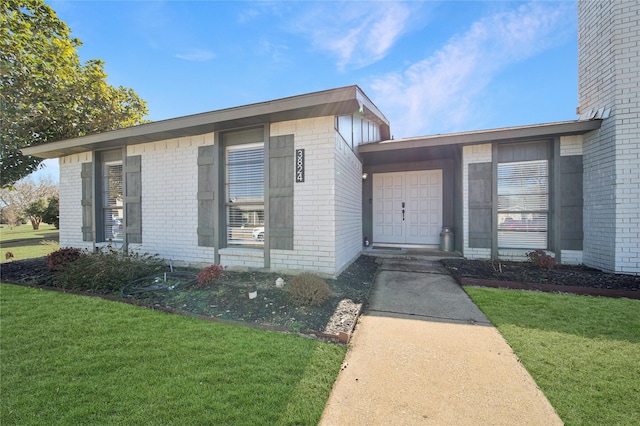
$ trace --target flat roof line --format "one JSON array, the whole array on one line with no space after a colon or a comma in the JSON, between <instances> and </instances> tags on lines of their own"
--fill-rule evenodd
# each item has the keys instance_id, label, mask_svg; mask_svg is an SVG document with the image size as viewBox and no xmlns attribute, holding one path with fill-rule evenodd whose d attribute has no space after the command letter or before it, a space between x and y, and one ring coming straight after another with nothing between
<instances>
[{"instance_id":1,"label":"flat roof line","mask_svg":"<svg viewBox=\"0 0 640 426\"><path fill-rule=\"evenodd\" d=\"M602 120L592 120L588 121L571 121L539 124L493 129L418 137L414 137L363 144L358 146L358 152L363 153L446 145L473 144L524 139L541 138L574 134L583 134L600 128Z\"/></svg>"}]
</instances>

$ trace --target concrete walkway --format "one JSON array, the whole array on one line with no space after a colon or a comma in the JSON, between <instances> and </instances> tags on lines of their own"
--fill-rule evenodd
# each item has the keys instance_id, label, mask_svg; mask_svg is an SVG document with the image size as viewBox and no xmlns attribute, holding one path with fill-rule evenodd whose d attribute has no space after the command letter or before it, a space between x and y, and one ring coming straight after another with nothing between
<instances>
[{"instance_id":1,"label":"concrete walkway","mask_svg":"<svg viewBox=\"0 0 640 426\"><path fill-rule=\"evenodd\" d=\"M434 258L405 259L393 257L384 259L374 285L370 305L357 326L347 355L322 416L320 425L562 425L561 421L550 404L499 333L460 287Z\"/></svg>"}]
</instances>

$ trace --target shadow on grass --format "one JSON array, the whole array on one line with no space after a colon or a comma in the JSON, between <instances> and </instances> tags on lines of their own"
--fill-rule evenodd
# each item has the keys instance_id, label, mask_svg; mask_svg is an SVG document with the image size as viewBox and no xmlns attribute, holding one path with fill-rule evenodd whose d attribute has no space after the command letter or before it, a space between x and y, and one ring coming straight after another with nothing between
<instances>
[{"instance_id":1,"label":"shadow on grass","mask_svg":"<svg viewBox=\"0 0 640 426\"><path fill-rule=\"evenodd\" d=\"M3 249L9 248L24 247L38 246L50 241L57 243L59 242L59 238L58 233L45 233L38 237L31 238L2 241L1 245Z\"/></svg>"}]
</instances>

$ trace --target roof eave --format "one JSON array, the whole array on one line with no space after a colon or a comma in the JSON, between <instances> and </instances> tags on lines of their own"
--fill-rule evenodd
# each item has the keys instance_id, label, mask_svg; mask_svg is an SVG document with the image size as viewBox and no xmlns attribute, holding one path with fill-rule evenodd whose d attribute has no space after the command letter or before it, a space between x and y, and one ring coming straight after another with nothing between
<instances>
[{"instance_id":1,"label":"roof eave","mask_svg":"<svg viewBox=\"0 0 640 426\"><path fill-rule=\"evenodd\" d=\"M602 120L591 120L589 121L572 121L494 129L471 132L458 133L392 140L359 145L358 150L360 154L395 150L452 145L467 145L494 142L503 142L555 137L559 136L583 134L600 128Z\"/></svg>"},{"instance_id":2,"label":"roof eave","mask_svg":"<svg viewBox=\"0 0 640 426\"><path fill-rule=\"evenodd\" d=\"M64 140L21 149L23 154L43 158L53 158L90 151L112 148L209 133L217 131L275 122L332 115L350 114L362 111L365 115L381 124L383 128L383 134L388 133L389 124L387 119L367 97L358 86L348 86L346 87L259 103L176 118Z\"/></svg>"}]
</instances>

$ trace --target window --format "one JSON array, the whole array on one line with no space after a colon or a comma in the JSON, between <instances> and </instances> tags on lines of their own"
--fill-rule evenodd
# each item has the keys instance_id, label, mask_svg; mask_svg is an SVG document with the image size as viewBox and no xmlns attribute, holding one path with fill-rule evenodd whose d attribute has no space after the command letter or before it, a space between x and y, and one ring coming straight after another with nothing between
<instances>
[{"instance_id":1,"label":"window","mask_svg":"<svg viewBox=\"0 0 640 426\"><path fill-rule=\"evenodd\" d=\"M264 143L234 145L226 148L226 195L227 241L228 245L263 245L264 233Z\"/></svg>"},{"instance_id":2,"label":"window","mask_svg":"<svg viewBox=\"0 0 640 426\"><path fill-rule=\"evenodd\" d=\"M352 118L351 114L346 116L341 116L337 117L337 128L344 141L351 147L353 147Z\"/></svg>"},{"instance_id":3,"label":"window","mask_svg":"<svg viewBox=\"0 0 640 426\"><path fill-rule=\"evenodd\" d=\"M123 164L121 159L113 159L121 156L121 151L116 151L102 154L102 163L100 180L101 198L101 217L99 223L101 225L100 234L100 241L122 241L124 228L123 218Z\"/></svg>"},{"instance_id":4,"label":"window","mask_svg":"<svg viewBox=\"0 0 640 426\"><path fill-rule=\"evenodd\" d=\"M336 117L336 129L346 143L353 149L363 143L372 142L376 142L380 140L379 126L375 123L368 120L359 115L347 115Z\"/></svg>"},{"instance_id":5,"label":"window","mask_svg":"<svg viewBox=\"0 0 640 426\"><path fill-rule=\"evenodd\" d=\"M548 161L544 160L498 163L498 248L546 249L548 244Z\"/></svg>"}]
</instances>

